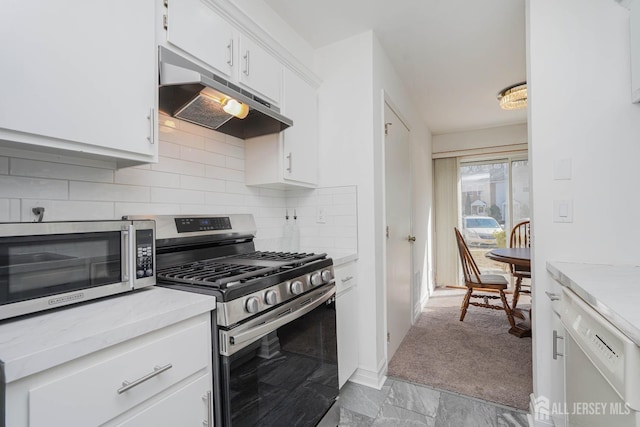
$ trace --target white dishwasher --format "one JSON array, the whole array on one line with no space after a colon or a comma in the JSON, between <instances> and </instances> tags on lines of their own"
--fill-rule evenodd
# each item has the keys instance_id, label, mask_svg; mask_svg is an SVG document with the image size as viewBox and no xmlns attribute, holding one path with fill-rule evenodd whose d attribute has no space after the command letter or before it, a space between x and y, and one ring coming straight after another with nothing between
<instances>
[{"instance_id":1,"label":"white dishwasher","mask_svg":"<svg viewBox=\"0 0 640 427\"><path fill-rule=\"evenodd\" d=\"M566 402L565 413L568 426L593 427L615 427L640 426L640 367L640 348L594 309L569 289L563 288L561 303L561 321L565 329L565 358Z\"/></svg>"}]
</instances>

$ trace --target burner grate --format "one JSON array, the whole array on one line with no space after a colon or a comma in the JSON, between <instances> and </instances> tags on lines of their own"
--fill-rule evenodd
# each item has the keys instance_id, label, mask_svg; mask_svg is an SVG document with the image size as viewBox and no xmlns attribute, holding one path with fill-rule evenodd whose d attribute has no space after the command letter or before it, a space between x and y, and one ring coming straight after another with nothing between
<instances>
[{"instance_id":1,"label":"burner grate","mask_svg":"<svg viewBox=\"0 0 640 427\"><path fill-rule=\"evenodd\" d=\"M222 289L260 279L297 268L314 261L326 258L326 254L293 253L281 252L265 252L257 251L244 254L237 254L230 256L196 261L169 267L157 271L157 278L174 282L205 285L217 287ZM243 264L242 260L258 261L258 265L253 264L249 265ZM259 265L259 261L269 261L264 263L270 265Z\"/></svg>"}]
</instances>

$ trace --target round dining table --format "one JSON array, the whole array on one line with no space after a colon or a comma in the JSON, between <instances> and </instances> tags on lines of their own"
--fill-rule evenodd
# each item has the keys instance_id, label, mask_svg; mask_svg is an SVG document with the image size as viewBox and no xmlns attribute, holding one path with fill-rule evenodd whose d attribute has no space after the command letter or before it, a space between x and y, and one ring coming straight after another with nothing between
<instances>
[{"instance_id":1,"label":"round dining table","mask_svg":"<svg viewBox=\"0 0 640 427\"><path fill-rule=\"evenodd\" d=\"M520 267L527 267L530 269L531 265L530 248L496 248L489 251L485 254L486 257L495 261L511 264ZM513 315L524 320L524 322L518 324L510 329L509 333L522 338L531 336L531 326L530 322L531 314L531 310L529 310L529 320L527 321L521 310L515 309L513 311Z\"/></svg>"},{"instance_id":2,"label":"round dining table","mask_svg":"<svg viewBox=\"0 0 640 427\"><path fill-rule=\"evenodd\" d=\"M522 267L531 267L530 252L530 248L495 248L486 253L485 256L493 260Z\"/></svg>"}]
</instances>

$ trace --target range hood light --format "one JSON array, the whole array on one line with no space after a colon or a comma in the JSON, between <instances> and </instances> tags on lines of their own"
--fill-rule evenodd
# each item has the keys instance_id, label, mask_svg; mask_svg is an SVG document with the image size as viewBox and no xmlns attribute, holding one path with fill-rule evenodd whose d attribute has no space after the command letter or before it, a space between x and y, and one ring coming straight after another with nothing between
<instances>
[{"instance_id":1,"label":"range hood light","mask_svg":"<svg viewBox=\"0 0 640 427\"><path fill-rule=\"evenodd\" d=\"M240 119L245 119L249 112L249 107L245 104L238 101L232 98L225 98L220 102L225 112L236 117Z\"/></svg>"}]
</instances>

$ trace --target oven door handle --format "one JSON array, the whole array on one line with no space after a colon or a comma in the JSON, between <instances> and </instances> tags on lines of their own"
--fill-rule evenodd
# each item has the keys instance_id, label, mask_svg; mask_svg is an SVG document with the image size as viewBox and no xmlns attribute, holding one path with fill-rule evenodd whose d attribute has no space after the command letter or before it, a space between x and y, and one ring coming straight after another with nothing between
<instances>
[{"instance_id":1,"label":"oven door handle","mask_svg":"<svg viewBox=\"0 0 640 427\"><path fill-rule=\"evenodd\" d=\"M316 300L288 314L284 315L241 333L234 335L230 335L229 341L232 346L238 346L248 341L252 342L274 331L284 325L303 316L312 311L330 299L335 295L335 287L333 287L319 298Z\"/></svg>"}]
</instances>

